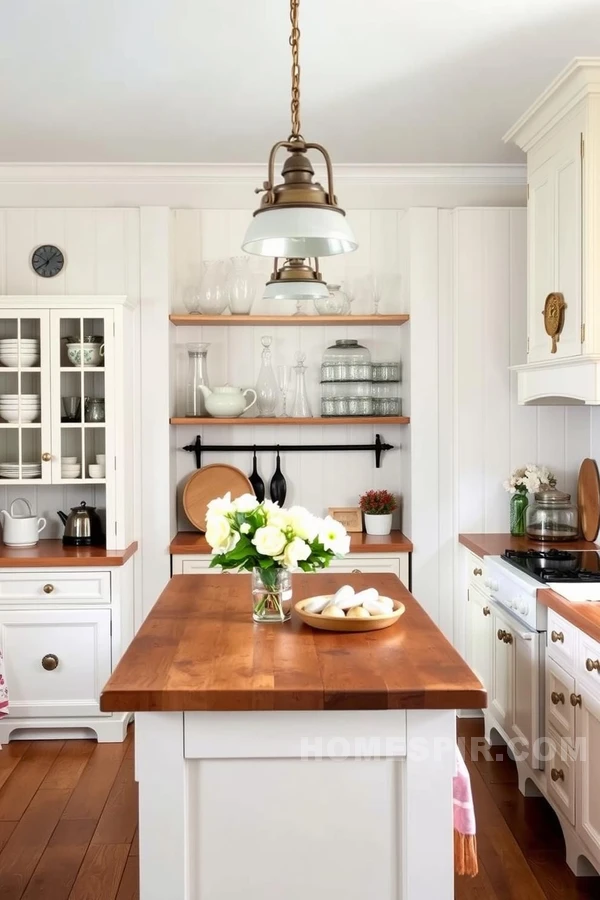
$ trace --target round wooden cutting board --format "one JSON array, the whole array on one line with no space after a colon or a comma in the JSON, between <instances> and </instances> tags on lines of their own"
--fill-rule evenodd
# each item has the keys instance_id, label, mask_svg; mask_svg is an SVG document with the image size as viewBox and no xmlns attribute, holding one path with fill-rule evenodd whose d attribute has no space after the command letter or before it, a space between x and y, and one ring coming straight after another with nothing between
<instances>
[{"instance_id":1,"label":"round wooden cutting board","mask_svg":"<svg viewBox=\"0 0 600 900\"><path fill-rule=\"evenodd\" d=\"M587 541L595 541L600 528L600 478L598 468L595 460L586 457L582 463L579 473L577 491L577 500L580 522L580 530Z\"/></svg>"},{"instance_id":2,"label":"round wooden cutting board","mask_svg":"<svg viewBox=\"0 0 600 900\"><path fill-rule=\"evenodd\" d=\"M228 491L231 495L232 500L246 493L254 494L251 483L243 472L232 466L224 464L212 464L201 468L190 477L185 486L182 500L185 513L191 524L200 531L204 532L206 528L206 515L208 503L213 499L224 496Z\"/></svg>"}]
</instances>

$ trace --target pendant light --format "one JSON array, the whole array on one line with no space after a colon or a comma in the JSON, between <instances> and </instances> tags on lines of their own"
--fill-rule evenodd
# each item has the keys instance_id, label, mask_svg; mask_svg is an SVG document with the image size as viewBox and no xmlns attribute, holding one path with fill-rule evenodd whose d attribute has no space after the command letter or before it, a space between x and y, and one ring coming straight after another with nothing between
<instances>
[{"instance_id":1,"label":"pendant light","mask_svg":"<svg viewBox=\"0 0 600 900\"><path fill-rule=\"evenodd\" d=\"M310 262L300 258L287 259L279 269L277 257L274 262L274 271L266 287L263 298L269 300L315 300L327 298L330 293L319 271L318 259L314 259L314 269Z\"/></svg>"},{"instance_id":2,"label":"pendant light","mask_svg":"<svg viewBox=\"0 0 600 900\"><path fill-rule=\"evenodd\" d=\"M322 145L305 141L300 130L300 98L299 31L298 22L299 0L290 0L291 35L289 40L292 51L291 120L292 130L287 140L277 142L270 150L267 179L257 193L264 192L260 206L254 213L241 247L248 253L297 261L354 251L358 244L346 219L344 210L339 207L334 193L332 164L328 152ZM327 189L313 181L314 170L307 156L307 150L315 150L324 157L327 175ZM289 152L282 168L283 183L275 185L275 157L282 147ZM306 284L312 284L310 277Z\"/></svg>"}]
</instances>

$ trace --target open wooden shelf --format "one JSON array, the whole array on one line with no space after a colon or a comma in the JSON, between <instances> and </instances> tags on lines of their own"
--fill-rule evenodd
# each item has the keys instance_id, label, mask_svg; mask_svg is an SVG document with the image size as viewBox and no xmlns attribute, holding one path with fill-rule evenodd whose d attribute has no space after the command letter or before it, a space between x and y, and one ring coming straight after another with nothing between
<instances>
[{"instance_id":1,"label":"open wooden shelf","mask_svg":"<svg viewBox=\"0 0 600 900\"><path fill-rule=\"evenodd\" d=\"M301 418L288 417L226 418L198 417L172 417L169 423L173 425L196 425L207 426L230 425L249 425L253 426L270 425L352 425L374 424L381 425L387 424L402 425L410 423L410 418L402 416L367 416L345 417L323 417Z\"/></svg>"},{"instance_id":2,"label":"open wooden shelf","mask_svg":"<svg viewBox=\"0 0 600 900\"><path fill-rule=\"evenodd\" d=\"M177 326L202 325L207 326L266 325L310 325L314 326L333 325L362 325L377 326L402 325L409 320L409 315L405 314L379 315L248 315L213 315L191 314L173 314L169 316L171 323Z\"/></svg>"}]
</instances>

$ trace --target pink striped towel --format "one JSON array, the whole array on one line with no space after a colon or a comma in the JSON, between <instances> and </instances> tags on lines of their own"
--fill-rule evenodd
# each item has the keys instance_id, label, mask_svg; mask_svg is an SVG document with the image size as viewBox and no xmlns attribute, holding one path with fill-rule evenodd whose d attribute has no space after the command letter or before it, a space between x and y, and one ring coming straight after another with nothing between
<instances>
[{"instance_id":1,"label":"pink striped towel","mask_svg":"<svg viewBox=\"0 0 600 900\"><path fill-rule=\"evenodd\" d=\"M456 750L456 767L453 782L454 851L455 869L456 874L474 876L478 873L475 815L469 774L465 763L457 745Z\"/></svg>"}]
</instances>

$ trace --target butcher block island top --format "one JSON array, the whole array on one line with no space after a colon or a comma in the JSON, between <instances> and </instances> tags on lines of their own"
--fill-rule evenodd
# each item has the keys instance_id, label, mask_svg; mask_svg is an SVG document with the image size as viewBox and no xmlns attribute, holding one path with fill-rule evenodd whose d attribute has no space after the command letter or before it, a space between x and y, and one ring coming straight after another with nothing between
<instances>
[{"instance_id":1,"label":"butcher block island top","mask_svg":"<svg viewBox=\"0 0 600 900\"><path fill-rule=\"evenodd\" d=\"M358 591L371 586L405 605L406 611L397 624L381 631L351 634L317 631L302 623L293 612L291 623L253 624L251 612L250 575L176 575L165 588L103 690L100 703L102 711L198 711L433 709L478 708L486 705L486 691L465 662L394 574L354 575L328 573L293 575L294 602L318 594L332 593L348 582Z\"/></svg>"}]
</instances>

